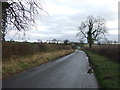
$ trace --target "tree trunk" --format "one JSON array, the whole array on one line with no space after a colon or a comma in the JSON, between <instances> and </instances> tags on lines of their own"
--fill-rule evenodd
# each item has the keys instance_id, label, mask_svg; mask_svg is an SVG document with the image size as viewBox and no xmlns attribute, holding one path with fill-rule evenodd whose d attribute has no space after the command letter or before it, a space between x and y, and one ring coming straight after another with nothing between
<instances>
[{"instance_id":1,"label":"tree trunk","mask_svg":"<svg viewBox=\"0 0 120 90\"><path fill-rule=\"evenodd\" d=\"M88 35L87 39L88 41L90 50L92 47L92 41L93 43L92 37L91 30L87 33Z\"/></svg>"},{"instance_id":2,"label":"tree trunk","mask_svg":"<svg viewBox=\"0 0 120 90\"><path fill-rule=\"evenodd\" d=\"M2 41L5 41L5 33L2 33Z\"/></svg>"},{"instance_id":3,"label":"tree trunk","mask_svg":"<svg viewBox=\"0 0 120 90\"><path fill-rule=\"evenodd\" d=\"M5 22L2 22L2 32L1 30L2 34L2 41L5 41L6 30L6 26L7 27Z\"/></svg>"},{"instance_id":4,"label":"tree trunk","mask_svg":"<svg viewBox=\"0 0 120 90\"><path fill-rule=\"evenodd\" d=\"M1 29L2 35L2 41L5 41L6 31L7 33L6 29L7 25L7 12L6 11L9 6L10 5L6 2L2 2L2 31Z\"/></svg>"},{"instance_id":5,"label":"tree trunk","mask_svg":"<svg viewBox=\"0 0 120 90\"><path fill-rule=\"evenodd\" d=\"M89 45L90 50L92 47L92 40L90 40Z\"/></svg>"}]
</instances>

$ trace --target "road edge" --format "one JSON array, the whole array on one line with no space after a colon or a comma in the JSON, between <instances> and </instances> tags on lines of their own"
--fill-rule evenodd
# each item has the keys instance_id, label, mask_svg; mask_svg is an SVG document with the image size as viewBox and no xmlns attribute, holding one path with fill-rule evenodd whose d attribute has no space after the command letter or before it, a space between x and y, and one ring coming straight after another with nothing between
<instances>
[{"instance_id":1,"label":"road edge","mask_svg":"<svg viewBox=\"0 0 120 90\"><path fill-rule=\"evenodd\" d=\"M97 81L98 88L100 88L100 86L95 72L94 73L94 68L92 64L91 59L87 52L84 50L83 50L86 54L87 55L90 66L92 68L93 72L94 75Z\"/></svg>"}]
</instances>

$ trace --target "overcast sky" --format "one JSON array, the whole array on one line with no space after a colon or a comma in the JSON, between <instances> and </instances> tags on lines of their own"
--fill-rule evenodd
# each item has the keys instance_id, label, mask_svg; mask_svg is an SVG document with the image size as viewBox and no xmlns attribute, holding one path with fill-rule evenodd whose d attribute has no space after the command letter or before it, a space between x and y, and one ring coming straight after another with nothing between
<instances>
[{"instance_id":1,"label":"overcast sky","mask_svg":"<svg viewBox=\"0 0 120 90\"><path fill-rule=\"evenodd\" d=\"M81 22L84 21L85 21L86 17L90 15L96 16L100 16L106 19L107 22L106 23L108 30L109 33L107 35L108 39L111 40L116 40L117 42L118 26L118 1L120 0L42 0L45 2L43 3L42 3L44 10L46 10L49 15L44 14L40 15L36 15L36 28L32 28L32 29L26 32L26 36L25 40L32 41L37 41L38 39L45 40L50 40L54 39L63 40L67 39L71 41L78 41L78 39L76 37L76 35L79 31L78 27L79 27ZM13 32L9 32L7 35L6 39L8 40L12 39L15 40L19 40L23 39L18 35Z\"/></svg>"}]
</instances>

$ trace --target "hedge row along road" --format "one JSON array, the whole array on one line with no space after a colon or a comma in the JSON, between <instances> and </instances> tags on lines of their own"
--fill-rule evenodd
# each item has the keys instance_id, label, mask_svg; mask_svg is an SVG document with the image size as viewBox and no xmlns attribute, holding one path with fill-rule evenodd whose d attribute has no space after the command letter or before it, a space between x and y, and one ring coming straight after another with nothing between
<instances>
[{"instance_id":1,"label":"hedge row along road","mask_svg":"<svg viewBox=\"0 0 120 90\"><path fill-rule=\"evenodd\" d=\"M4 80L3 81L3 88L98 88L97 80L96 79L93 73L93 71L90 66L88 58L85 52L77 50L73 53L68 55L53 61L47 63L40 66L35 67L27 70L23 72L19 73Z\"/></svg>"}]
</instances>

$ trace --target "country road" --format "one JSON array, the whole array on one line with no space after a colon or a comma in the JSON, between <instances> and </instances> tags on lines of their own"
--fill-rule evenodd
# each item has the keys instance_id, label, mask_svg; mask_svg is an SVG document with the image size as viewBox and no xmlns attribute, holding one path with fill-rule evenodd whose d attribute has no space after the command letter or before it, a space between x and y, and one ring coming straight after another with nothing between
<instances>
[{"instance_id":1,"label":"country road","mask_svg":"<svg viewBox=\"0 0 120 90\"><path fill-rule=\"evenodd\" d=\"M5 80L3 80L3 88L98 88L98 85L95 77L93 73L88 73L90 69L90 67L87 55L82 51L75 51L75 52L71 54L58 59L47 63L30 69L23 72L17 74L13 76L8 78Z\"/></svg>"}]
</instances>

